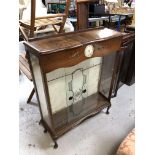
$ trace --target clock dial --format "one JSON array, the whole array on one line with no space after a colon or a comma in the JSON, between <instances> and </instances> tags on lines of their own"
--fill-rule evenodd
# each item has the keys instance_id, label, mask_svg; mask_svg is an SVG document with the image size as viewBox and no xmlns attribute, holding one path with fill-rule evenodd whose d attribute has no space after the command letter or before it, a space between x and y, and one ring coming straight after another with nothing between
<instances>
[{"instance_id":1,"label":"clock dial","mask_svg":"<svg viewBox=\"0 0 155 155\"><path fill-rule=\"evenodd\" d=\"M93 45L87 45L84 51L85 56L87 57L91 57L93 55L94 49Z\"/></svg>"}]
</instances>

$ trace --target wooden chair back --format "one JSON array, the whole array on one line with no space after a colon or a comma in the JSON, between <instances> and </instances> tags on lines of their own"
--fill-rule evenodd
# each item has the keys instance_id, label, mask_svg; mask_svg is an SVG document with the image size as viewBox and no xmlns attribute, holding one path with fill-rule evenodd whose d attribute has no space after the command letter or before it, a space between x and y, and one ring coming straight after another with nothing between
<instances>
[{"instance_id":1,"label":"wooden chair back","mask_svg":"<svg viewBox=\"0 0 155 155\"><path fill-rule=\"evenodd\" d=\"M24 40L28 40L29 38L33 38L37 29L37 27L45 26L50 25L52 25L53 29L51 30L54 31L57 33L61 33L63 32L65 23L68 16L70 5L71 0L66 0L66 6L65 11L64 13L52 14L48 16L38 17L35 16L36 8L36 0L31 0L31 13L30 20L26 21L19 20L19 28L21 33L24 38ZM44 33L44 31L41 32ZM60 19L61 17L61 21Z\"/></svg>"}]
</instances>

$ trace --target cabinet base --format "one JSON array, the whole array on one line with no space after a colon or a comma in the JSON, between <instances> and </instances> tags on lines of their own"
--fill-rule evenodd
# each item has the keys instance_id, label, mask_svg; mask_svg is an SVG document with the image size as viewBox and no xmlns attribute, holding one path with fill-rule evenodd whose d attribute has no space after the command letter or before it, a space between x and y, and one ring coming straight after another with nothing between
<instances>
[{"instance_id":1,"label":"cabinet base","mask_svg":"<svg viewBox=\"0 0 155 155\"><path fill-rule=\"evenodd\" d=\"M91 117L95 116L97 114L103 110L105 108L107 108L106 113L107 114L109 114L109 110L111 106L111 103L110 103L104 107L101 107L92 112L84 117L78 120L74 120L76 121L70 123L66 126L57 130L55 134L54 134L48 125L44 120L40 120L39 124L42 124L44 128L44 133L49 132L49 133L51 137L54 142L54 149L57 149L58 147L58 145L56 141L59 137L67 132L76 126L83 122Z\"/></svg>"}]
</instances>

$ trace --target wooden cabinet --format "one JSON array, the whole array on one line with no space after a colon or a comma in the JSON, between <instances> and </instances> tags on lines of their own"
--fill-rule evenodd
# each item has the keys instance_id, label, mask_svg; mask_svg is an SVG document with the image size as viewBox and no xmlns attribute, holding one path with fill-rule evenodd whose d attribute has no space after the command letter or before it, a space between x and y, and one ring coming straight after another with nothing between
<instances>
[{"instance_id":1,"label":"wooden cabinet","mask_svg":"<svg viewBox=\"0 0 155 155\"><path fill-rule=\"evenodd\" d=\"M124 76L124 79L122 76L121 81L130 86L131 85L135 82L135 34L133 33L129 34L126 34L126 37L128 37L127 41L123 43L127 45L125 45L124 54L123 63L124 67L122 68L122 72Z\"/></svg>"},{"instance_id":2,"label":"wooden cabinet","mask_svg":"<svg viewBox=\"0 0 155 155\"><path fill-rule=\"evenodd\" d=\"M115 83L113 89L113 96L115 97L117 94L118 89L124 84L128 85L129 86L135 83L135 33L133 32L129 32L128 30L128 33L124 33L123 36L122 46L123 50L120 52L119 53L119 58L120 58L118 63L119 63L117 71L117 78L115 78Z\"/></svg>"},{"instance_id":3,"label":"wooden cabinet","mask_svg":"<svg viewBox=\"0 0 155 155\"><path fill-rule=\"evenodd\" d=\"M122 34L118 32L105 28L95 28L97 29L86 30L50 37L46 37L30 40L29 42L25 42L25 46L31 70L39 104L41 117L41 122L46 130L49 132L55 143L55 149L57 146L56 139L69 130L89 117L94 115L99 112L104 108L107 108L107 114L109 113L109 109L111 105L110 101L116 72L118 56L122 40ZM111 61L104 61L105 57L109 57ZM105 67L107 65L110 67Z\"/></svg>"}]
</instances>

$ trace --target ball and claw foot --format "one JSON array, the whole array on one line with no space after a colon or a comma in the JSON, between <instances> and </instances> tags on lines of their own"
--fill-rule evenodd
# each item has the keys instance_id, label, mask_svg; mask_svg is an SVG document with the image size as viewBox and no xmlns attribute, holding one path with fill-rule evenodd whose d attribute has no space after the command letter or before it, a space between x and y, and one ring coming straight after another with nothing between
<instances>
[{"instance_id":1,"label":"ball and claw foot","mask_svg":"<svg viewBox=\"0 0 155 155\"><path fill-rule=\"evenodd\" d=\"M47 131L48 130L44 129L44 133L47 133Z\"/></svg>"},{"instance_id":2,"label":"ball and claw foot","mask_svg":"<svg viewBox=\"0 0 155 155\"><path fill-rule=\"evenodd\" d=\"M54 148L55 149L59 148L58 147L58 145L55 141Z\"/></svg>"}]
</instances>

